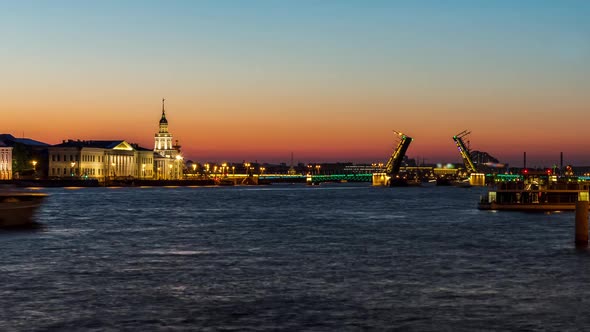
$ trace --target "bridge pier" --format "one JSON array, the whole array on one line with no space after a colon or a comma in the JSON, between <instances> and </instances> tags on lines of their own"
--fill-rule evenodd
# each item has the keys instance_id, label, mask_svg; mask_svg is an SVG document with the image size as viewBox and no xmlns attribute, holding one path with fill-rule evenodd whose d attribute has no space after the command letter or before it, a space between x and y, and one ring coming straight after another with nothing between
<instances>
[{"instance_id":1,"label":"bridge pier","mask_svg":"<svg viewBox=\"0 0 590 332\"><path fill-rule=\"evenodd\" d=\"M384 173L373 173L372 176L372 185L375 186L389 186L390 178L387 174L383 172Z\"/></svg>"},{"instance_id":2,"label":"bridge pier","mask_svg":"<svg viewBox=\"0 0 590 332\"><path fill-rule=\"evenodd\" d=\"M588 247L588 240L589 236L588 231L588 215L589 205L588 196L588 192L580 193L578 200L576 203L575 218L575 241L576 247L580 247L583 248Z\"/></svg>"}]
</instances>

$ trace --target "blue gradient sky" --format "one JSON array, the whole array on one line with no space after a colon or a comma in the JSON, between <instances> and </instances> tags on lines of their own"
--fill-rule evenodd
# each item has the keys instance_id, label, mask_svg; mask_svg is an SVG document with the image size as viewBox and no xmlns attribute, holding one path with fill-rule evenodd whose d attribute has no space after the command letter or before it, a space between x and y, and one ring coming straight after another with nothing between
<instances>
[{"instance_id":1,"label":"blue gradient sky","mask_svg":"<svg viewBox=\"0 0 590 332\"><path fill-rule=\"evenodd\" d=\"M590 164L590 137L587 123L590 99L590 1L448 1L64 1L23 1L1 4L0 19L2 77L0 81L2 122L0 130L55 143L67 138L96 139L122 138L151 147L158 122L161 98L166 96L171 130L187 157L198 160L247 160L288 161L292 150L299 161L383 161L391 153L393 128L416 138L407 155L443 162L461 161L450 137L465 129L471 129L471 148L487 151L505 162L519 165L523 150L528 152L529 164L553 165L563 150L567 162Z\"/></svg>"}]
</instances>

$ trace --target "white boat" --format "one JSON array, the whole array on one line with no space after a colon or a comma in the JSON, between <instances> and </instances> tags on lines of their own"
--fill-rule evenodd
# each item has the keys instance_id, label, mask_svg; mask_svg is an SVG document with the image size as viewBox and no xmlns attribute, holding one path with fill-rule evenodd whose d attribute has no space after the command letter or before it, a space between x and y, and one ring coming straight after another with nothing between
<instances>
[{"instance_id":1,"label":"white boat","mask_svg":"<svg viewBox=\"0 0 590 332\"><path fill-rule=\"evenodd\" d=\"M0 190L0 228L27 226L36 224L34 217L37 210L48 195L44 193L7 190Z\"/></svg>"}]
</instances>

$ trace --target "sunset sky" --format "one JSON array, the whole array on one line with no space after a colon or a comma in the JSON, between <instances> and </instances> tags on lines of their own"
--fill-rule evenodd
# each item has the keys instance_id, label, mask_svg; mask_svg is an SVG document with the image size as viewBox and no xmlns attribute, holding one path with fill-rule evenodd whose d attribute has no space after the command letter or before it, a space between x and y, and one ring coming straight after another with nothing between
<instances>
[{"instance_id":1,"label":"sunset sky","mask_svg":"<svg viewBox=\"0 0 590 332\"><path fill-rule=\"evenodd\" d=\"M158 125L162 98L166 98L167 116L173 136L180 141L185 158L200 161L249 161L288 162L293 151L297 163L336 161L378 162L387 160L393 148L395 129L415 138L407 154L431 162L457 162L461 159L450 137L468 128L471 148L485 151L514 166L522 166L522 153L526 150L529 166L558 164L561 151L567 163L590 165L590 1L323 1L16 1L0 3L0 122L0 131L55 144L64 139L123 139L151 148Z\"/></svg>"}]
</instances>

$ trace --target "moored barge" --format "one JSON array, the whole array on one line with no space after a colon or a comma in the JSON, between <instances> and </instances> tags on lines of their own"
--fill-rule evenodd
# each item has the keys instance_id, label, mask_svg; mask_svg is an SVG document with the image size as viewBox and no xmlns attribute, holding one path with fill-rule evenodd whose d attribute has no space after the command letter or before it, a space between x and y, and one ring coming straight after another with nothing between
<instances>
[{"instance_id":1,"label":"moored barge","mask_svg":"<svg viewBox=\"0 0 590 332\"><path fill-rule=\"evenodd\" d=\"M542 211L546 212L555 211L571 211L575 210L577 201L581 199L587 200L590 192L590 183L573 181L570 182L560 181L540 183L535 181L528 182L520 181L518 182L510 182L498 183L495 189L490 190L486 196L482 196L478 205L479 210L501 210L524 211Z\"/></svg>"}]
</instances>

